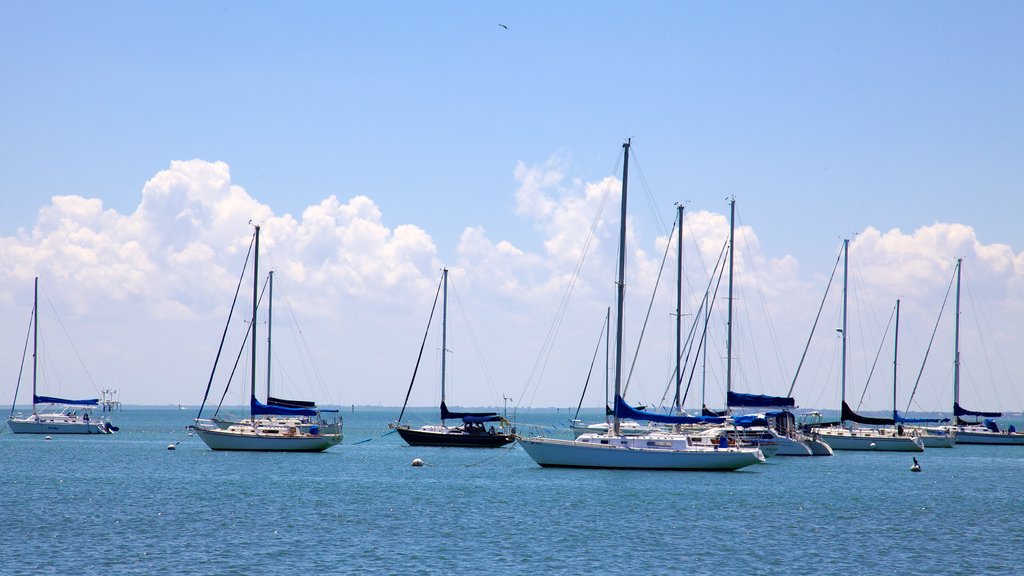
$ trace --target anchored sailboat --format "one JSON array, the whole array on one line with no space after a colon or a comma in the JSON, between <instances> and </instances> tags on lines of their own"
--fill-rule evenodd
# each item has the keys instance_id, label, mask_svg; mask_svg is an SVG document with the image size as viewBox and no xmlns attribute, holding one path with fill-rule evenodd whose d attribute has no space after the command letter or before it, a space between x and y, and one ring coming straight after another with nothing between
<instances>
[{"instance_id":1,"label":"anchored sailboat","mask_svg":"<svg viewBox=\"0 0 1024 576\"><path fill-rule=\"evenodd\" d=\"M34 286L34 300L32 314L32 414L22 417L15 416L13 406L6 424L14 434L108 434L119 429L112 425L106 417L92 417L91 412L100 405L100 399L68 399L38 394L38 288L39 280L36 276ZM39 405L61 406L61 410L54 412L39 412Z\"/></svg>"},{"instance_id":2,"label":"anchored sailboat","mask_svg":"<svg viewBox=\"0 0 1024 576\"><path fill-rule=\"evenodd\" d=\"M388 426L394 428L408 444L415 446L444 446L494 448L504 446L515 440L514 431L508 430L508 423L495 412L453 412L447 407L446 400L447 313L447 294L448 270L444 268L439 288L443 292L442 305L442 328L440 425L427 425L415 430L409 425L402 422L422 355L434 310L432 309L427 328L403 407L397 421ZM446 423L450 420L460 420L461 424L450 427ZM493 424L498 424L499 428L495 428ZM435 308L437 299L435 294Z\"/></svg>"},{"instance_id":3,"label":"anchored sailboat","mask_svg":"<svg viewBox=\"0 0 1024 576\"><path fill-rule=\"evenodd\" d=\"M811 431L817 434L835 450L904 451L919 452L925 450L921 440L915 436L903 435L899 429L847 427L816 427ZM840 333L842 338L841 399L841 421L871 426L895 426L895 420L867 417L856 413L847 403L845 398L846 386L846 373L848 326L847 320L848 302L848 254L849 240L844 240L843 246L844 262L844 276L842 306L842 326ZM896 314L897 329L894 347L898 345L898 311L899 301L897 301ZM895 413L895 393L896 361L894 353L894 409Z\"/></svg>"},{"instance_id":4,"label":"anchored sailboat","mask_svg":"<svg viewBox=\"0 0 1024 576\"><path fill-rule=\"evenodd\" d=\"M1015 445L1024 445L1024 434L1011 429L1001 430L994 419L1002 416L1001 412L991 412L968 410L959 405L960 385L960 307L962 258L957 260L956 271L956 300L954 345L953 414L956 422L955 433L957 444ZM962 420L965 416L985 419L973 422Z\"/></svg>"},{"instance_id":5,"label":"anchored sailboat","mask_svg":"<svg viewBox=\"0 0 1024 576\"><path fill-rule=\"evenodd\" d=\"M252 319L248 327L247 338L251 338L250 401L250 419L238 421L207 419L201 418L217 366L215 362L203 401L192 429L212 450L269 451L289 451L318 452L340 443L342 438L340 413L336 410L319 409L314 402L285 400L270 396L270 372L271 366L270 343L270 307L268 303L267 400L265 404L256 399L257 357L256 321L259 301L259 276L258 272L260 227L256 225L253 242L253 270ZM273 278L272 272L268 279L268 302L272 302ZM222 337L221 350L225 343Z\"/></svg>"},{"instance_id":6,"label":"anchored sailboat","mask_svg":"<svg viewBox=\"0 0 1024 576\"><path fill-rule=\"evenodd\" d=\"M632 408L622 399L622 343L625 272L628 165L630 141L623 143L624 157L621 199L615 345L614 400L612 428L605 434L583 434L573 440L540 437L520 438L519 443L533 460L544 467L620 468L635 469L708 470L735 470L765 461L760 449L729 447L726 438L723 446L695 446L684 434L664 433L653 433L645 435L626 435L622 433L621 420L625 418L670 424L692 424L703 419L686 416L649 413Z\"/></svg>"}]
</instances>

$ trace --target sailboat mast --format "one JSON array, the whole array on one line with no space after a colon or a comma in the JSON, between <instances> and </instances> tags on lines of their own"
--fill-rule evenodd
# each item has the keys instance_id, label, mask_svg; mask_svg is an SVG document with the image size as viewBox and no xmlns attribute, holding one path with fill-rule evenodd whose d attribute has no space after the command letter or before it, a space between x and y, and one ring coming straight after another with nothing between
<instances>
[{"instance_id":1,"label":"sailboat mast","mask_svg":"<svg viewBox=\"0 0 1024 576\"><path fill-rule=\"evenodd\" d=\"M267 346L267 367L266 390L266 395L269 403L271 388L271 346L272 324L272 311L273 289L273 271L270 271L268 281L268 323Z\"/></svg>"},{"instance_id":2,"label":"sailboat mast","mask_svg":"<svg viewBox=\"0 0 1024 576\"><path fill-rule=\"evenodd\" d=\"M841 332L842 338L841 369L841 399L845 404L845 394L847 370L847 317L848 295L848 251L849 239L844 239L843 247L844 259L844 264L842 314L842 328Z\"/></svg>"},{"instance_id":3,"label":"sailboat mast","mask_svg":"<svg viewBox=\"0 0 1024 576\"><path fill-rule=\"evenodd\" d=\"M34 286L33 321L33 364L32 381L33 385L32 400L32 411L34 416L36 412L37 378L38 332L38 277L35 277Z\"/></svg>"},{"instance_id":4,"label":"sailboat mast","mask_svg":"<svg viewBox=\"0 0 1024 576\"><path fill-rule=\"evenodd\" d=\"M899 334L899 321L900 299L897 299L896 304L895 319L894 342L893 375L893 419L896 420L897 414L897 395L896 391L897 385L898 348Z\"/></svg>"},{"instance_id":5,"label":"sailboat mast","mask_svg":"<svg viewBox=\"0 0 1024 576\"><path fill-rule=\"evenodd\" d=\"M624 156L621 200L618 278L617 283L617 308L614 393L616 405L621 394L622 352L622 341L624 294L626 235L628 166L629 150L632 141L628 139L623 145ZM620 432L620 423L617 409L613 409L613 423L612 434L617 436Z\"/></svg>"},{"instance_id":6,"label":"sailboat mast","mask_svg":"<svg viewBox=\"0 0 1024 576\"><path fill-rule=\"evenodd\" d=\"M677 299L676 320L675 372L676 380L674 404L677 412L682 414L681 397L681 384L682 378L680 362L681 362L682 318L682 313L681 309L682 301L682 258L683 214L684 208L681 204L677 204L678 233L677 238L677 288L676 293Z\"/></svg>"},{"instance_id":7,"label":"sailboat mast","mask_svg":"<svg viewBox=\"0 0 1024 576\"><path fill-rule=\"evenodd\" d=\"M733 308L733 302L734 284L733 280L734 270L734 247L735 197L730 200L730 225L729 248L729 268L728 301L727 336L727 371L726 375L727 393L727 409L728 407L728 396L731 392L732 376L732 352Z\"/></svg>"},{"instance_id":8,"label":"sailboat mast","mask_svg":"<svg viewBox=\"0 0 1024 576\"><path fill-rule=\"evenodd\" d=\"M959 348L960 332L960 314L961 278L962 258L957 260L956 271L956 294L955 317L954 346L954 367L953 390L954 412L959 401L960 379L960 352ZM954 419L958 417L954 413Z\"/></svg>"},{"instance_id":9,"label":"sailboat mast","mask_svg":"<svg viewBox=\"0 0 1024 576\"><path fill-rule=\"evenodd\" d=\"M255 392L257 368L257 338L256 333L257 325L256 321L257 315L258 289L258 268L259 240L260 226L256 224L255 229L253 272L252 316L251 334L251 373L250 377L251 381L250 417L255 421L255 416L252 412L252 402L255 398Z\"/></svg>"},{"instance_id":10,"label":"sailboat mast","mask_svg":"<svg viewBox=\"0 0 1024 576\"><path fill-rule=\"evenodd\" d=\"M442 316L442 346L441 369L441 404L445 404L446 357L447 353L446 338L447 302L447 296L448 270L444 268L442 281L443 285Z\"/></svg>"}]
</instances>

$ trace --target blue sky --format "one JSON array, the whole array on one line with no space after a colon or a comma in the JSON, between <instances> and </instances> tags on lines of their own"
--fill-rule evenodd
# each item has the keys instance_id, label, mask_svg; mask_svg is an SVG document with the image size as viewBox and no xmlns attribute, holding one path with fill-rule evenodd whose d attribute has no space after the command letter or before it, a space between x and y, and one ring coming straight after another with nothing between
<instances>
[{"instance_id":1,"label":"blue sky","mask_svg":"<svg viewBox=\"0 0 1024 576\"><path fill-rule=\"evenodd\" d=\"M24 309L25 268L33 266L71 293L74 261L12 255L44 246L40 211L61 195L101 200L103 208L128 217L142 205L144 186L178 161L223 162L231 180L269 214L296 218L333 195L341 205L365 195L380 214L374 222L386 235L411 225L427 238L409 265L417 272L406 286L385 275L390 297L408 303L407 292L433 283L438 265L482 267L491 260L469 258L466 229L475 229L495 248L504 242L544 263L521 276L544 286L558 266L548 243L562 223L522 204L523 173L547 170L554 175L545 197L562 202L616 172L622 140L632 137L637 155L634 178L667 223L675 201L687 201L688 210L726 214L726 196L735 195L766 266L786 262L794 283L816 295L842 236L897 229L902 233L883 253L893 257L890 278L894 295L911 292L900 280L900 253L946 263L1005 247L1005 259L982 268L999 272L990 318L1017 318L1005 306L1021 299L1022 146L1024 86L1020 70L1024 8L1014 2L722 3L511 2L507 3L151 2L4 2L0 24L0 241L0 259L9 262L0 289L12 319ZM553 309L537 299L520 333L509 330L492 355L532 358ZM139 328L114 320L94 304L75 308L81 321L112 349L124 349L116 340ZM936 223L968 225L972 254L945 252L928 242ZM358 332L375 332L383 343L421 329L418 308L394 323L368 321ZM229 295L215 291L171 298L213 325L213 305ZM163 387L124 395L140 402L189 402L196 391ZM345 383L337 396L390 405L400 400L392 389L375 394ZM532 396L535 404L560 404L575 396L575 384L542 388ZM645 211L635 232L652 259L661 229ZM505 302L501 285L488 285L482 271L472 286L481 301ZM114 301L164 310L139 288ZM978 398L1021 410L1011 390ZM339 275L374 292L373 283L357 271ZM796 327L784 332L789 350L799 349ZM247 236L247 217L239 213L235 236ZM181 172L198 182L210 174L198 168ZM226 252L219 263L233 274L237 263ZM303 254L310 269L322 251ZM377 378L369 365L358 379ZM0 364L12 374L17 359ZM111 294L97 286L96 299Z\"/></svg>"}]
</instances>

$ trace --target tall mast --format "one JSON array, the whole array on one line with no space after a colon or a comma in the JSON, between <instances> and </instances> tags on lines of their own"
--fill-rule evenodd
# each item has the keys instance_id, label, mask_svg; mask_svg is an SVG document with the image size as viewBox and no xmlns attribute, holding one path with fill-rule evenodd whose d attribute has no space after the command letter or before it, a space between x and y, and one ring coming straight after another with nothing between
<instances>
[{"instance_id":1,"label":"tall mast","mask_svg":"<svg viewBox=\"0 0 1024 576\"><path fill-rule=\"evenodd\" d=\"M897 414L897 401L896 397L897 379L897 370L899 330L899 321L900 299L897 299L896 304L895 319L894 342L893 375L893 418L895 422Z\"/></svg>"},{"instance_id":2,"label":"tall mast","mask_svg":"<svg viewBox=\"0 0 1024 576\"><path fill-rule=\"evenodd\" d=\"M701 392L701 399L702 409L706 407L706 376L707 354L707 332L710 319L709 292L707 289L704 296L704 321L702 339L702 369Z\"/></svg>"},{"instance_id":3,"label":"tall mast","mask_svg":"<svg viewBox=\"0 0 1024 576\"><path fill-rule=\"evenodd\" d=\"M622 353L623 309L624 301L625 258L626 244L627 192L629 149L632 141L628 139L623 145L624 155L621 202L618 275L617 286L617 323L616 336L614 392L616 407L621 393ZM620 432L620 424L617 409L613 409L613 423L612 434L617 436Z\"/></svg>"},{"instance_id":4,"label":"tall mast","mask_svg":"<svg viewBox=\"0 0 1024 576\"><path fill-rule=\"evenodd\" d=\"M271 269L269 273L268 285L268 323L267 346L267 365L266 392L268 403L271 393L271 346L272 324L272 307L273 285L273 277L274 273Z\"/></svg>"},{"instance_id":5,"label":"tall mast","mask_svg":"<svg viewBox=\"0 0 1024 576\"><path fill-rule=\"evenodd\" d=\"M255 398L255 392L257 368L257 337L256 333L257 327L256 319L257 315L258 289L258 268L259 240L260 226L256 224L255 228L253 278L252 310L251 341L251 385L250 416L255 422L255 416L252 412L252 402Z\"/></svg>"},{"instance_id":6,"label":"tall mast","mask_svg":"<svg viewBox=\"0 0 1024 576\"><path fill-rule=\"evenodd\" d=\"M735 197L730 200L730 225L729 248L729 269L728 302L727 337L727 372L726 376L727 392L726 406L728 410L728 396L731 392L732 376L732 340L733 318L733 298L734 250Z\"/></svg>"},{"instance_id":7,"label":"tall mast","mask_svg":"<svg viewBox=\"0 0 1024 576\"><path fill-rule=\"evenodd\" d=\"M681 382L682 378L680 362L681 362L681 349L682 313L681 309L682 303L682 256L683 214L684 208L681 204L677 204L678 235L677 236L677 292L676 324L675 371L676 381L674 402L677 413L682 413L681 398Z\"/></svg>"},{"instance_id":8,"label":"tall mast","mask_svg":"<svg viewBox=\"0 0 1024 576\"><path fill-rule=\"evenodd\" d=\"M33 415L36 414L37 375L37 354L38 332L38 277L35 277L34 286L33 321L33 371L32 375L33 389L32 397Z\"/></svg>"},{"instance_id":9,"label":"tall mast","mask_svg":"<svg viewBox=\"0 0 1024 576\"><path fill-rule=\"evenodd\" d=\"M841 369L841 399L845 404L845 393L847 369L847 316L848 294L848 250L849 240L845 238L843 243L844 263L842 314L842 328L841 332L842 338Z\"/></svg>"},{"instance_id":10,"label":"tall mast","mask_svg":"<svg viewBox=\"0 0 1024 576\"><path fill-rule=\"evenodd\" d=\"M447 353L446 338L447 300L447 294L448 270L446 267L443 271L443 296L442 319L442 346L441 369L441 403L445 404L446 357Z\"/></svg>"},{"instance_id":11,"label":"tall mast","mask_svg":"<svg viewBox=\"0 0 1024 576\"><path fill-rule=\"evenodd\" d=\"M954 371L953 390L954 412L959 401L960 357L959 343L960 329L960 306L961 284L961 276L962 258L957 260L956 269L956 294L955 317L954 348ZM958 417L954 414L954 418Z\"/></svg>"}]
</instances>

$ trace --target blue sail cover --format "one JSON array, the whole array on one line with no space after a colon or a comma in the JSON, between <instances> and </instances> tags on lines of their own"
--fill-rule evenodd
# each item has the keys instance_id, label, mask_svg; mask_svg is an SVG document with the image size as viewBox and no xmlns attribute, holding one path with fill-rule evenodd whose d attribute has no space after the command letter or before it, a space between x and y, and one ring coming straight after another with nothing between
<instances>
[{"instance_id":1,"label":"blue sail cover","mask_svg":"<svg viewBox=\"0 0 1024 576\"><path fill-rule=\"evenodd\" d=\"M462 421L466 423L475 423L496 422L500 421L501 417L495 414L490 416L463 416Z\"/></svg>"},{"instance_id":2,"label":"blue sail cover","mask_svg":"<svg viewBox=\"0 0 1024 576\"><path fill-rule=\"evenodd\" d=\"M453 412L448 409L445 402L442 401L440 406L441 416L441 420L456 419L462 419L467 422L477 422L474 420L465 420L467 417L472 418L497 417L499 415L494 412ZM495 420L478 420L480 422L493 421Z\"/></svg>"},{"instance_id":3,"label":"blue sail cover","mask_svg":"<svg viewBox=\"0 0 1024 576\"><path fill-rule=\"evenodd\" d=\"M741 415L743 416L734 417L732 421L734 425L746 428L753 426L762 426L767 427L768 423L766 419L756 415Z\"/></svg>"},{"instance_id":4,"label":"blue sail cover","mask_svg":"<svg viewBox=\"0 0 1024 576\"><path fill-rule=\"evenodd\" d=\"M954 403L954 415L958 417L961 416L973 416L987 418L996 418L1002 416L1002 412L988 412L967 410L961 407L958 403Z\"/></svg>"},{"instance_id":5,"label":"blue sail cover","mask_svg":"<svg viewBox=\"0 0 1024 576\"><path fill-rule=\"evenodd\" d=\"M659 414L638 410L630 406L618 395L615 401L615 414L620 418L624 418L670 424L703 424L708 423L719 424L725 422L725 417L720 417L701 416L697 417L680 415Z\"/></svg>"},{"instance_id":6,"label":"blue sail cover","mask_svg":"<svg viewBox=\"0 0 1024 576\"><path fill-rule=\"evenodd\" d=\"M258 401L255 397L251 397L250 407L252 415L269 415L292 416L316 416L318 411L314 408L303 407L303 408L264 404Z\"/></svg>"},{"instance_id":7,"label":"blue sail cover","mask_svg":"<svg viewBox=\"0 0 1024 576\"><path fill-rule=\"evenodd\" d=\"M896 423L947 423L951 419L945 418L907 418L899 415L898 411L894 411L893 414L894 418L893 418Z\"/></svg>"},{"instance_id":8,"label":"blue sail cover","mask_svg":"<svg viewBox=\"0 0 1024 576\"><path fill-rule=\"evenodd\" d=\"M99 399L84 399L82 400L66 399L55 397L33 395L33 403L38 404L45 403L71 405L76 405L91 406L99 404Z\"/></svg>"},{"instance_id":9,"label":"blue sail cover","mask_svg":"<svg viewBox=\"0 0 1024 576\"><path fill-rule=\"evenodd\" d=\"M727 397L727 405L731 407L735 406L769 408L795 408L795 398L740 393L729 391Z\"/></svg>"}]
</instances>

